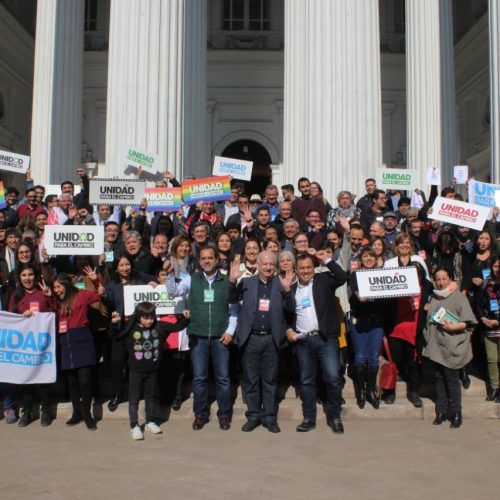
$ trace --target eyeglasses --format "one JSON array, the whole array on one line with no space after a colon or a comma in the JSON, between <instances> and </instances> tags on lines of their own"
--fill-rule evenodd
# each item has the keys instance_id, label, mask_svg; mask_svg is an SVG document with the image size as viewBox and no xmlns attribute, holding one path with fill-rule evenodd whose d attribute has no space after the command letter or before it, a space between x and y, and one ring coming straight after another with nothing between
<instances>
[{"instance_id":1,"label":"eyeglasses","mask_svg":"<svg viewBox=\"0 0 500 500\"><path fill-rule=\"evenodd\" d=\"M27 255L31 254L31 251L29 250L25 250L27 251L18 251L18 255Z\"/></svg>"},{"instance_id":2,"label":"eyeglasses","mask_svg":"<svg viewBox=\"0 0 500 500\"><path fill-rule=\"evenodd\" d=\"M308 240L306 239L302 239L298 240L295 240L295 243L308 243Z\"/></svg>"}]
</instances>

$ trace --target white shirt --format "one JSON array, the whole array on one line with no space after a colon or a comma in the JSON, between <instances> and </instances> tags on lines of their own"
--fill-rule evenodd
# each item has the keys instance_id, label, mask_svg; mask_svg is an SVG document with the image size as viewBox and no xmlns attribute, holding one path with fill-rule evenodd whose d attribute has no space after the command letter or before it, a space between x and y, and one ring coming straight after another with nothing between
<instances>
[{"instance_id":1,"label":"white shirt","mask_svg":"<svg viewBox=\"0 0 500 500\"><path fill-rule=\"evenodd\" d=\"M303 286L298 284L295 294L296 304L296 329L298 333L306 333L315 330L319 330L319 326L316 312L313 297L313 279L308 284Z\"/></svg>"}]
</instances>

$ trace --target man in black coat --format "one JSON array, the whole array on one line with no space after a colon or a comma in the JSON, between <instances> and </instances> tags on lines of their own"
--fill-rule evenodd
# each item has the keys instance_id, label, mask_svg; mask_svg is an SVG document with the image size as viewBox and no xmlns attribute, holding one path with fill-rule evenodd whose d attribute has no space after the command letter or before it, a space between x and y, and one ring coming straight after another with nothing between
<instances>
[{"instance_id":1,"label":"man in black coat","mask_svg":"<svg viewBox=\"0 0 500 500\"><path fill-rule=\"evenodd\" d=\"M246 413L247 420L242 429L245 433L252 431L261 423L272 433L281 432L277 422L277 412L276 395L279 359L279 349L285 341L286 321L285 315L294 313L295 303L291 290L293 271L291 270L284 276L275 277L276 257L272 252L264 251L257 256L258 275L241 280L237 286L236 281L242 274L237 264L233 263L229 280L233 284L230 302L234 303L242 301L234 342L241 348L245 390L248 409Z\"/></svg>"},{"instance_id":2,"label":"man in black coat","mask_svg":"<svg viewBox=\"0 0 500 500\"><path fill-rule=\"evenodd\" d=\"M342 434L344 430L340 417L342 393L338 339L340 331L340 321L336 314L335 299L335 290L347 281L347 273L332 260L327 258L321 263L328 268L328 272L316 273L312 255L305 254L297 257L296 264L296 272L299 282L293 286L296 308L294 320L287 332L287 339L296 345L296 354L299 362L301 393L304 420L297 428L297 432L306 432L316 427L316 403L317 399L316 384L316 375L318 361L321 367L326 390L326 404L327 422L335 433ZM314 249L308 251L315 255Z\"/></svg>"}]
</instances>

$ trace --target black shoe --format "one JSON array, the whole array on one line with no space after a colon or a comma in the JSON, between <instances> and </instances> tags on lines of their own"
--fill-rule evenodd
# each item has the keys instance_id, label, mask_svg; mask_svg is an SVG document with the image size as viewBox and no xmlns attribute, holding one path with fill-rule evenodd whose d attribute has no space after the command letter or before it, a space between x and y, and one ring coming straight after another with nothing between
<instances>
[{"instance_id":1,"label":"black shoe","mask_svg":"<svg viewBox=\"0 0 500 500\"><path fill-rule=\"evenodd\" d=\"M484 400L489 401L495 401L497 398L499 394L499 390L497 389L491 389L488 393L486 399Z\"/></svg>"},{"instance_id":2,"label":"black shoe","mask_svg":"<svg viewBox=\"0 0 500 500\"><path fill-rule=\"evenodd\" d=\"M24 411L18 423L19 428L20 427L25 427L29 425L34 419L32 414L31 411Z\"/></svg>"},{"instance_id":3,"label":"black shoe","mask_svg":"<svg viewBox=\"0 0 500 500\"><path fill-rule=\"evenodd\" d=\"M453 414L451 419L450 428L458 428L461 426L462 422L462 418L461 414L457 413Z\"/></svg>"},{"instance_id":4,"label":"black shoe","mask_svg":"<svg viewBox=\"0 0 500 500\"><path fill-rule=\"evenodd\" d=\"M378 374L378 366L368 366L367 369L366 399L371 406L375 409L379 409L380 403L377 393L377 389L376 382Z\"/></svg>"},{"instance_id":5,"label":"black shoe","mask_svg":"<svg viewBox=\"0 0 500 500\"><path fill-rule=\"evenodd\" d=\"M282 431L277 423L278 422L272 422L270 423L263 423L263 425L269 432L274 433L279 433Z\"/></svg>"},{"instance_id":6,"label":"black shoe","mask_svg":"<svg viewBox=\"0 0 500 500\"><path fill-rule=\"evenodd\" d=\"M176 398L173 402L171 406L172 410L176 411L180 410L180 409L182 405L183 400L181 399Z\"/></svg>"},{"instance_id":7,"label":"black shoe","mask_svg":"<svg viewBox=\"0 0 500 500\"><path fill-rule=\"evenodd\" d=\"M342 422L340 418L331 418L328 423L332 429L333 432L337 434L344 434L344 427Z\"/></svg>"},{"instance_id":8,"label":"black shoe","mask_svg":"<svg viewBox=\"0 0 500 500\"><path fill-rule=\"evenodd\" d=\"M471 382L470 378L465 368L463 368L459 370L459 377L461 381L463 388L466 390L470 387L471 383Z\"/></svg>"},{"instance_id":9,"label":"black shoe","mask_svg":"<svg viewBox=\"0 0 500 500\"><path fill-rule=\"evenodd\" d=\"M119 395L115 395L108 403L108 410L111 412L115 412L118 407L121 401Z\"/></svg>"},{"instance_id":10,"label":"black shoe","mask_svg":"<svg viewBox=\"0 0 500 500\"><path fill-rule=\"evenodd\" d=\"M208 418L207 418L200 416L196 416L194 420L192 425L192 429L198 431L196 430L201 430L208 422Z\"/></svg>"},{"instance_id":11,"label":"black shoe","mask_svg":"<svg viewBox=\"0 0 500 500\"><path fill-rule=\"evenodd\" d=\"M90 417L85 418L85 424L87 428L87 429L92 431L97 430L96 422L95 421L92 417L88 416Z\"/></svg>"},{"instance_id":12,"label":"black shoe","mask_svg":"<svg viewBox=\"0 0 500 500\"><path fill-rule=\"evenodd\" d=\"M261 424L260 420L247 420L247 421L243 426L241 430L244 432L251 432L257 428Z\"/></svg>"},{"instance_id":13,"label":"black shoe","mask_svg":"<svg viewBox=\"0 0 500 500\"><path fill-rule=\"evenodd\" d=\"M414 392L409 392L407 397L410 402L417 408L421 408L423 405L422 401L419 396L418 393Z\"/></svg>"},{"instance_id":14,"label":"black shoe","mask_svg":"<svg viewBox=\"0 0 500 500\"><path fill-rule=\"evenodd\" d=\"M81 421L82 423L83 417L79 414L73 414L72 416L66 423L67 426L73 426L79 424Z\"/></svg>"},{"instance_id":15,"label":"black shoe","mask_svg":"<svg viewBox=\"0 0 500 500\"><path fill-rule=\"evenodd\" d=\"M366 398L366 366L356 366L356 379L354 382L354 386L357 406L361 409L365 408Z\"/></svg>"},{"instance_id":16,"label":"black shoe","mask_svg":"<svg viewBox=\"0 0 500 500\"><path fill-rule=\"evenodd\" d=\"M440 425L447 420L447 417L445 413L436 413L436 416L433 422L433 425Z\"/></svg>"},{"instance_id":17,"label":"black shoe","mask_svg":"<svg viewBox=\"0 0 500 500\"><path fill-rule=\"evenodd\" d=\"M49 410L45 409L42 408L41 412L40 419L41 426L45 427L50 426L52 422L52 418Z\"/></svg>"},{"instance_id":18,"label":"black shoe","mask_svg":"<svg viewBox=\"0 0 500 500\"><path fill-rule=\"evenodd\" d=\"M390 404L394 404L396 396L395 393L395 391L391 391L391 392L383 396L384 403L389 405Z\"/></svg>"},{"instance_id":19,"label":"black shoe","mask_svg":"<svg viewBox=\"0 0 500 500\"><path fill-rule=\"evenodd\" d=\"M299 432L307 432L312 430L316 428L316 424L314 421L308 420L304 420L303 422L296 427L296 431Z\"/></svg>"}]
</instances>

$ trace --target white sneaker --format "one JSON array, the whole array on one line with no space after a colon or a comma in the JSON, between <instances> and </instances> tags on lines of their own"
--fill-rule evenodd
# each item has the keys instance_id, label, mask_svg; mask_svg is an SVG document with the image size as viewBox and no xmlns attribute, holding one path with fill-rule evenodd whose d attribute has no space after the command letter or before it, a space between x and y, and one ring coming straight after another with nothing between
<instances>
[{"instance_id":1,"label":"white sneaker","mask_svg":"<svg viewBox=\"0 0 500 500\"><path fill-rule=\"evenodd\" d=\"M161 428L156 424L153 422L147 422L145 426L145 430L153 434L161 434L162 432Z\"/></svg>"},{"instance_id":2,"label":"white sneaker","mask_svg":"<svg viewBox=\"0 0 500 500\"><path fill-rule=\"evenodd\" d=\"M133 440L144 440L144 436L142 431L140 427L136 425L133 429L131 429L130 433Z\"/></svg>"}]
</instances>

